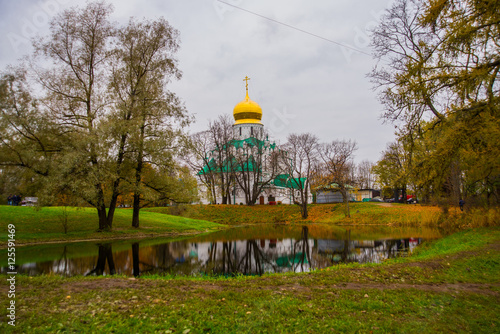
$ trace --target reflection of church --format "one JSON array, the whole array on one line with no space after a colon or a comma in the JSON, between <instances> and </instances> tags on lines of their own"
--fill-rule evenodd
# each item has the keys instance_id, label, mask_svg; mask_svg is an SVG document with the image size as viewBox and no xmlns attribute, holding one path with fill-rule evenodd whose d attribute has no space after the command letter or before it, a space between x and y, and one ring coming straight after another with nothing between
<instances>
[{"instance_id":1,"label":"reflection of church","mask_svg":"<svg viewBox=\"0 0 500 334\"><path fill-rule=\"evenodd\" d=\"M280 150L276 143L270 141L262 123L262 109L259 104L249 98L248 89L248 77L245 77L246 85L246 94L245 99L236 105L233 110L233 115L235 122L233 126L233 138L224 147L230 149L232 157L220 165L216 163L217 153L214 157L199 173L213 172L218 173L227 173L226 179L232 178L233 182L229 196L228 203L233 204L248 204L248 196L244 195L251 189L260 188L255 204L293 204L292 192L296 192L305 182L305 178L298 179L290 176L290 162L286 158L287 152ZM216 203L221 203L222 197L219 193ZM266 185L262 187L255 187L255 183ZM209 203L206 199L201 202Z\"/></svg>"}]
</instances>

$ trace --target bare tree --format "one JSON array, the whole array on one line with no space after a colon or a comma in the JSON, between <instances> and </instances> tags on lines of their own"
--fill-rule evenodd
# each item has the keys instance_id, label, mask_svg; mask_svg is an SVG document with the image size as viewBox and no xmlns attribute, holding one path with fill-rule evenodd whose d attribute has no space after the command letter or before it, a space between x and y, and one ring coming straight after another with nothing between
<instances>
[{"instance_id":1,"label":"bare tree","mask_svg":"<svg viewBox=\"0 0 500 334\"><path fill-rule=\"evenodd\" d=\"M294 203L300 204L301 209L301 214L305 220L308 216L307 206L310 192L310 182L315 166L319 162L318 139L315 135L308 133L302 134L290 134L287 138L287 142L283 149L286 151L284 166L288 167L290 178L287 185L291 190Z\"/></svg>"},{"instance_id":2,"label":"bare tree","mask_svg":"<svg viewBox=\"0 0 500 334\"><path fill-rule=\"evenodd\" d=\"M211 142L212 137L208 130L194 134L189 138L188 143L184 145L186 149L183 155L183 159L192 171L194 171L200 182L206 189L208 193L209 202L216 203L217 198L216 179L216 171L217 169L215 161L212 157L213 145L212 140Z\"/></svg>"},{"instance_id":3,"label":"bare tree","mask_svg":"<svg viewBox=\"0 0 500 334\"><path fill-rule=\"evenodd\" d=\"M357 184L360 189L371 189L373 185L373 178L372 169L374 165L373 163L367 160L363 160L357 165L356 170L356 176Z\"/></svg>"},{"instance_id":4,"label":"bare tree","mask_svg":"<svg viewBox=\"0 0 500 334\"><path fill-rule=\"evenodd\" d=\"M230 200L230 191L231 187L234 183L234 174L232 168L232 152L230 142L233 138L233 131L232 126L233 120L229 114L220 115L217 120L209 123L209 132L214 149L212 153L212 156L214 160L217 172L216 175L216 183L220 191L221 197L221 204L228 204L228 198Z\"/></svg>"},{"instance_id":5,"label":"bare tree","mask_svg":"<svg viewBox=\"0 0 500 334\"><path fill-rule=\"evenodd\" d=\"M275 143L271 143L267 138L267 136L264 132L261 136L259 133L256 137L252 137L242 140L235 140L230 143L233 148L233 160L232 164L236 181L239 186L245 195L247 205L254 205L258 197L275 179L283 170L281 163L283 161L282 156L284 152L278 149Z\"/></svg>"},{"instance_id":6,"label":"bare tree","mask_svg":"<svg viewBox=\"0 0 500 334\"><path fill-rule=\"evenodd\" d=\"M341 194L345 205L345 213L347 217L350 217L349 206L349 189L354 181L352 178L352 172L354 153L358 145L350 140L334 140L333 142L320 145L319 149L319 153L322 163L322 167L327 173L327 181L336 184L336 187Z\"/></svg>"}]
</instances>

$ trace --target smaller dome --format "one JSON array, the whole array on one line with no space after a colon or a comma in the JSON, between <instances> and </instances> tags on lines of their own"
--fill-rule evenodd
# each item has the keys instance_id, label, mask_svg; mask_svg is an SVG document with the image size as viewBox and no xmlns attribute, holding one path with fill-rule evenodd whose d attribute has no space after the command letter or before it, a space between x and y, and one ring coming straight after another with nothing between
<instances>
[{"instance_id":1,"label":"smaller dome","mask_svg":"<svg viewBox=\"0 0 500 334\"><path fill-rule=\"evenodd\" d=\"M235 121L235 125L240 124L261 124L262 114L262 108L255 102L250 99L247 92L245 99L239 103L234 107L233 114Z\"/></svg>"}]
</instances>

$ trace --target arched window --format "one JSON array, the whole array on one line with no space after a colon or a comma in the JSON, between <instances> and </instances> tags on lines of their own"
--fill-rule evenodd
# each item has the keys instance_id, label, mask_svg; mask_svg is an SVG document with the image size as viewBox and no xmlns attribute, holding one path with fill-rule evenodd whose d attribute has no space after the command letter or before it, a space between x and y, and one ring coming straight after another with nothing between
<instances>
[{"instance_id":1,"label":"arched window","mask_svg":"<svg viewBox=\"0 0 500 334\"><path fill-rule=\"evenodd\" d=\"M239 134L241 137L242 133L242 129L240 126L239 130Z\"/></svg>"},{"instance_id":2,"label":"arched window","mask_svg":"<svg viewBox=\"0 0 500 334\"><path fill-rule=\"evenodd\" d=\"M251 134L253 137L253 127L251 127Z\"/></svg>"}]
</instances>

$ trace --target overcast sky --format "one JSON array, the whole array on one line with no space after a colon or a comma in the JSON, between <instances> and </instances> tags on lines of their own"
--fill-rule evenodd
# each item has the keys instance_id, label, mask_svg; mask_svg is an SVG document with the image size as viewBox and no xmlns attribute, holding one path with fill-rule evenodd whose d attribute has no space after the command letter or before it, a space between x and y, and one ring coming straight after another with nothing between
<instances>
[{"instance_id":1,"label":"overcast sky","mask_svg":"<svg viewBox=\"0 0 500 334\"><path fill-rule=\"evenodd\" d=\"M152 19L164 16L181 34L181 48L177 58L183 74L181 81L172 83L170 87L184 102L190 113L195 115L196 123L191 126L191 132L204 130L208 122L225 113L232 113L234 106L245 97L244 77L249 75L249 96L263 108L263 123L276 141L283 143L289 133L313 132L324 142L336 139L351 139L359 143L355 161L368 160L376 162L387 143L394 139L394 126L382 122L380 115L383 109L366 75L376 63L370 55L368 31L377 24L383 11L390 6L392 0L224 0L230 4L322 37L322 39L213 0L108 0L116 8L111 19L125 24L131 16ZM0 0L0 69L4 68L31 51L29 39L36 34L45 35L48 31L48 22L55 12L84 2L72 0ZM362 51L357 52L326 40L337 42Z\"/></svg>"}]
</instances>

